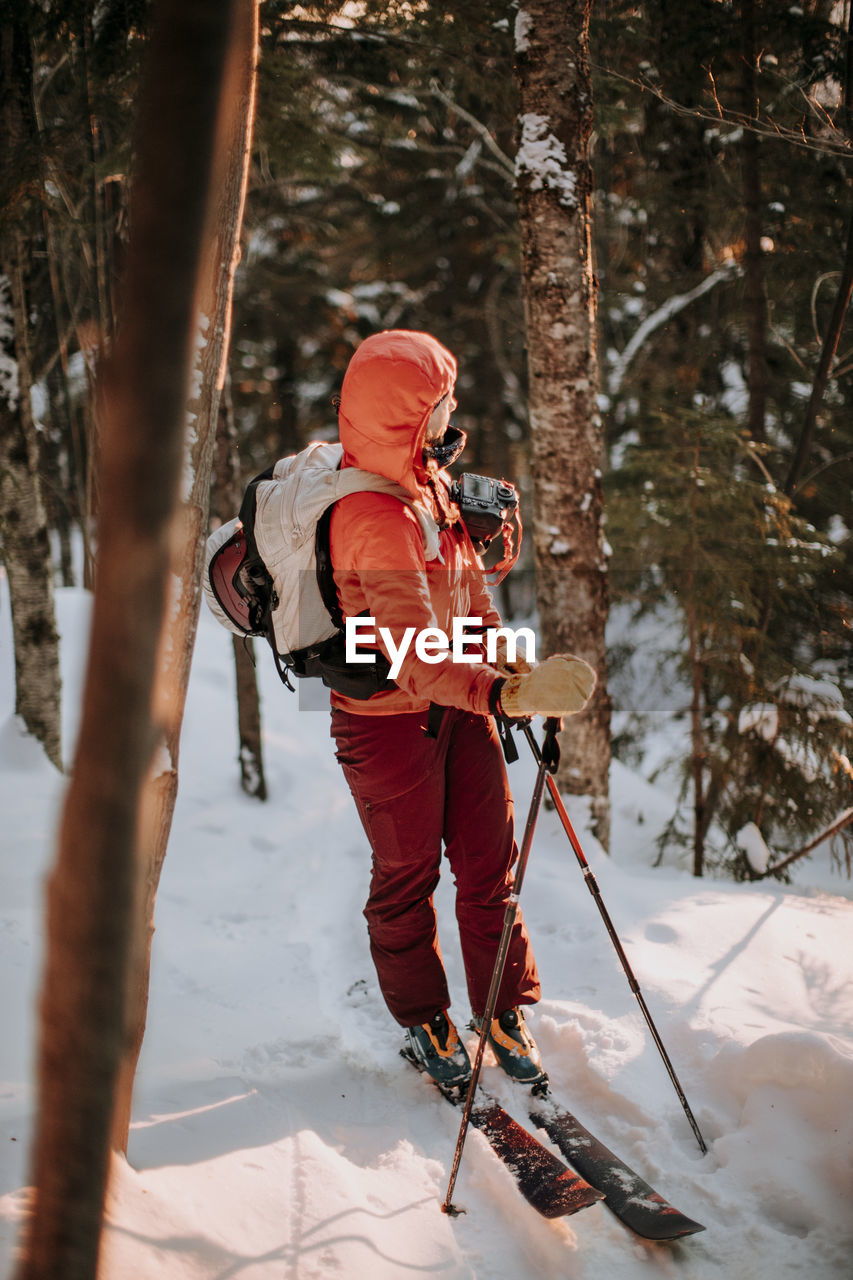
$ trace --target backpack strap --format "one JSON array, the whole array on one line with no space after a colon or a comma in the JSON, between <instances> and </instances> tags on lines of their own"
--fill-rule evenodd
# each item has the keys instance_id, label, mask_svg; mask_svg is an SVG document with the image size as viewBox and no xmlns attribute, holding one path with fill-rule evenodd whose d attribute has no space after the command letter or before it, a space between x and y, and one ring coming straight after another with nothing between
<instances>
[{"instance_id":1,"label":"backpack strap","mask_svg":"<svg viewBox=\"0 0 853 1280\"><path fill-rule=\"evenodd\" d=\"M259 616L251 619L257 631L265 635L271 647L277 672L282 681L290 691L295 691L290 679L290 666L279 652L276 640L272 613L278 604L272 578L259 552L255 536L255 522L257 506L257 488L260 483L274 479L274 465L251 479L246 488L238 516L242 526L247 552L242 571L267 589L268 607L262 611L258 610Z\"/></svg>"},{"instance_id":2,"label":"backpack strap","mask_svg":"<svg viewBox=\"0 0 853 1280\"><path fill-rule=\"evenodd\" d=\"M336 585L334 579L330 547L330 525L335 503L333 502L325 510L317 523L315 541L316 574L318 586L324 606L328 612L335 627L339 630L344 630L344 618L339 604Z\"/></svg>"},{"instance_id":3,"label":"backpack strap","mask_svg":"<svg viewBox=\"0 0 853 1280\"><path fill-rule=\"evenodd\" d=\"M238 516L243 527L244 534L250 554L260 559L255 537L254 529L257 504L257 487L260 482L273 479L274 467L272 466L253 478L246 487Z\"/></svg>"}]
</instances>

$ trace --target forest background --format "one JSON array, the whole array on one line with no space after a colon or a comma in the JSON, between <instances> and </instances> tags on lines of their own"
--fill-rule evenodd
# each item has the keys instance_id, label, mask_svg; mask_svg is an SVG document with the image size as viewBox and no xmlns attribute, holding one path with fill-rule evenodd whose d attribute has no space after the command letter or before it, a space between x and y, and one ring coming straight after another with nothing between
<instances>
[{"instance_id":1,"label":"forest background","mask_svg":"<svg viewBox=\"0 0 853 1280\"><path fill-rule=\"evenodd\" d=\"M611 603L671 614L673 646L661 659L685 685L684 803L667 832L672 845L692 843L698 872L708 859L750 875L744 849L757 834L782 853L800 847L849 804L851 511L853 351L839 341L853 279L849 4L604 2L591 13L589 60L594 100L592 225L598 294L598 365ZM458 425L470 433L463 468L515 479L529 511L531 479L515 157L521 129L513 60L529 19L514 6L471 0L458 4L261 5L258 105L222 421L213 514L229 517L242 480L310 440L335 437L332 399L354 346L377 328L410 327L432 331L460 357ZM4 173L3 408L19 418L18 383L30 383L38 474L57 581L74 583L73 533L83 534L86 584L93 582L99 499L96 388L99 365L115 336L117 290L127 238L132 128L150 10L144 2L12 6L31 53L34 117L25 171L17 154ZM45 725L44 649L51 623L43 618L30 625L24 715L57 761L57 733ZM652 711L617 705L611 746L618 757L638 765ZM531 542L500 603L509 618L529 616L534 607ZM23 559L29 581L37 539L29 530L21 553L8 518L3 529L6 561ZM13 346L15 305L27 319L25 341ZM625 645L607 654L611 673L631 658Z\"/></svg>"}]
</instances>

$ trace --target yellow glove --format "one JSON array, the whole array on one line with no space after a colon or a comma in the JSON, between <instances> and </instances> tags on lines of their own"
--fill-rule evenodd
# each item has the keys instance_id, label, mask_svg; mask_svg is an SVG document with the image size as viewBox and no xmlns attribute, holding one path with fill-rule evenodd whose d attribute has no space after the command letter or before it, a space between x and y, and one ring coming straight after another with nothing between
<instances>
[{"instance_id":1,"label":"yellow glove","mask_svg":"<svg viewBox=\"0 0 853 1280\"><path fill-rule=\"evenodd\" d=\"M510 675L500 692L500 704L505 715L514 718L536 715L558 717L576 714L584 710L593 693L597 678L594 670L586 661L571 655L555 655L548 658L528 673Z\"/></svg>"},{"instance_id":2,"label":"yellow glove","mask_svg":"<svg viewBox=\"0 0 853 1280\"><path fill-rule=\"evenodd\" d=\"M499 635L496 639L496 656L495 661L492 665L503 675L508 675L518 673L527 673L532 671L533 667L524 656L520 649L516 648L516 659L510 663L507 659L507 642L505 636Z\"/></svg>"}]
</instances>

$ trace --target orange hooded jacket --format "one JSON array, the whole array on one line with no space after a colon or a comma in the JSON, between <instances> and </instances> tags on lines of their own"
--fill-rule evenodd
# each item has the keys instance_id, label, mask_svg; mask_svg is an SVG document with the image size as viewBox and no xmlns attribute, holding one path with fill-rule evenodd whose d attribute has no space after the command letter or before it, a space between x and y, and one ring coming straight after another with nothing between
<instances>
[{"instance_id":1,"label":"orange hooded jacket","mask_svg":"<svg viewBox=\"0 0 853 1280\"><path fill-rule=\"evenodd\" d=\"M341 607L345 618L366 614L375 619L377 643L389 659L393 656L379 635L378 627L388 628L397 647L406 629L438 628L451 637L454 618L482 618L483 627L500 626L500 618L483 579L483 568L449 495L446 474L424 465L422 454L429 416L439 401L454 389L457 367L453 355L429 334L392 329L369 337L360 345L348 365L341 391L339 429L344 451L343 466L356 466L398 482L439 524L439 555L427 561L420 525L412 510L393 496L365 491L346 496L335 505L330 524L330 552ZM499 673L477 656L473 662L454 662L450 653L435 664L417 658L413 640L396 678L397 689L381 692L362 702L332 693L332 705L365 716L425 710L431 702L489 714L490 694L499 692Z\"/></svg>"}]
</instances>

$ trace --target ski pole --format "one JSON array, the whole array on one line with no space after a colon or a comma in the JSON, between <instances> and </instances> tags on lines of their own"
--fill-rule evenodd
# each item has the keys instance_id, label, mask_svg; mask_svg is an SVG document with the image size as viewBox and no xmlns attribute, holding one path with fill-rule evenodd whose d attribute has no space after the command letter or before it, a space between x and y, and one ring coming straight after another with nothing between
<instances>
[{"instance_id":1,"label":"ski pole","mask_svg":"<svg viewBox=\"0 0 853 1280\"><path fill-rule=\"evenodd\" d=\"M442 1212L456 1217L461 1211L451 1203L479 1079L486 1043L494 1014L512 932L516 917L521 889L543 794L546 773L556 771L559 759L559 749L556 736L561 723L556 718L545 721L545 737L542 751L536 746L538 769L511 892L505 910L503 924L485 1007L482 1016L482 1024L445 1199L441 1206Z\"/></svg>"},{"instance_id":2,"label":"ski pole","mask_svg":"<svg viewBox=\"0 0 853 1280\"><path fill-rule=\"evenodd\" d=\"M637 1001L701 1150L703 1154L707 1154L707 1147L641 991L626 954L604 903L594 874L589 865L562 801L554 778L549 774L547 778L548 789L562 824L582 871L584 879L592 895ZM524 733L542 772L542 754L528 722L524 727Z\"/></svg>"}]
</instances>

